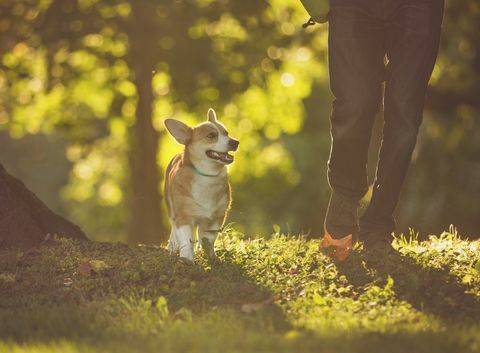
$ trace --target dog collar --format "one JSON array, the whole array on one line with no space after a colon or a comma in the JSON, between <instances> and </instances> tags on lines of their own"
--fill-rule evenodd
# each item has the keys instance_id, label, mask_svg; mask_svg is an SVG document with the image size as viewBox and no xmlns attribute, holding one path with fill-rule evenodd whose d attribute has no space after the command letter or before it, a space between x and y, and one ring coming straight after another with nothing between
<instances>
[{"instance_id":1,"label":"dog collar","mask_svg":"<svg viewBox=\"0 0 480 353\"><path fill-rule=\"evenodd\" d=\"M207 177L215 177L220 175L220 173L212 175L213 174L207 174L203 173L200 171L192 164L193 165L190 165L191 168L196 174Z\"/></svg>"}]
</instances>

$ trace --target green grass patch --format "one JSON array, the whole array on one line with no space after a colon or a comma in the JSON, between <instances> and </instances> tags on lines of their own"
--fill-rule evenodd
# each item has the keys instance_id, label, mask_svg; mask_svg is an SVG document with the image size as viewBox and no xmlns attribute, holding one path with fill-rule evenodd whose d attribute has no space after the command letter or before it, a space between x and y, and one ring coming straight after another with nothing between
<instances>
[{"instance_id":1,"label":"green grass patch","mask_svg":"<svg viewBox=\"0 0 480 353\"><path fill-rule=\"evenodd\" d=\"M415 235L394 239L394 250L387 254L357 249L345 263L336 264L319 251L319 241L276 234L268 239L243 239L231 231L223 235L216 243L218 261L211 265L201 253L197 255L197 265L190 265L168 254L164 248L141 246L132 248L125 245L53 239L41 246L30 250L10 249L0 251L0 352L220 352L429 352L480 352L480 241L464 241L452 229L439 236L431 236L427 241L419 241Z\"/></svg>"}]
</instances>

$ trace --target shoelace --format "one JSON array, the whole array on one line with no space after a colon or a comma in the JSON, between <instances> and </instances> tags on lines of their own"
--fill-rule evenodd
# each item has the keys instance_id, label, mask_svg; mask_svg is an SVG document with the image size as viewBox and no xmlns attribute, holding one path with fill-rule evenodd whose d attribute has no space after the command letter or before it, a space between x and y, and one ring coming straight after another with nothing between
<instances>
[{"instance_id":1,"label":"shoelace","mask_svg":"<svg viewBox=\"0 0 480 353\"><path fill-rule=\"evenodd\" d=\"M301 26L304 28L308 28L307 27L317 24L316 23L313 19L314 18L311 18Z\"/></svg>"}]
</instances>

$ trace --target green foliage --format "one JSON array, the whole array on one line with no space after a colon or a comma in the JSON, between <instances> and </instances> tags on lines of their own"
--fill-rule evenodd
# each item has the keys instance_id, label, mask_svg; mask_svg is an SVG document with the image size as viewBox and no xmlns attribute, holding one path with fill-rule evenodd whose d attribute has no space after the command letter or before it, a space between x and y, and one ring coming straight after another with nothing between
<instances>
[{"instance_id":1,"label":"green foliage","mask_svg":"<svg viewBox=\"0 0 480 353\"><path fill-rule=\"evenodd\" d=\"M474 266L480 261L479 242L462 240L453 230L423 241L395 239L393 251L387 255L370 253L358 248L346 263L336 264L318 250L320 241L274 234L270 240L258 239L242 240L232 230L223 234L215 246L219 261L212 265L200 252L197 256L198 265L192 266L172 257L162 248L142 246L131 248L121 244L81 243L55 238L40 247L27 251L14 249L0 250L0 351L11 352L158 352L253 352L368 352L375 351L404 352L408 349L417 352L478 352L480 348L479 326L480 312L480 277ZM464 280L466 273L471 276L469 281Z\"/></svg>"},{"instance_id":2,"label":"green foliage","mask_svg":"<svg viewBox=\"0 0 480 353\"><path fill-rule=\"evenodd\" d=\"M325 67L313 58L316 50L325 50L325 42L313 38L325 35L323 30L316 35L303 33L297 23L305 16L301 5L295 0L271 3L250 1L238 5L233 2L200 2L196 1L159 3L119 1L100 2L65 0L43 3L34 3L6 1L2 6L5 13L15 12L22 21L22 30L14 31L14 46L2 41L6 49L0 76L2 126L17 138L27 134L52 133L65 135L70 144L65 153L72 165L69 184L61 191L71 217L84 227L87 233L100 240L125 240L124 234L130 215L131 181L128 160L140 158L132 154L130 129L134 123L138 97L138 66L152 66L151 84L153 92L153 124L158 133L165 135L163 120L172 115L191 124L203 121L207 107L214 106L233 134L242 141L242 148L232 169L232 179L236 190L245 190L238 202L245 207L245 199L262 192L271 195L275 190L295 187L300 181L293 157L285 143L284 137L300 133L306 112L301 101L309 96L314 79L325 78ZM259 211L272 206L277 200L262 198L255 208L246 213L235 214L243 226L260 231L265 223L253 216ZM169 160L180 149L171 138L161 138L158 158L160 170L164 170ZM14 26L12 20L5 16L6 27ZM52 32L50 28L63 28L64 32Z\"/></svg>"}]
</instances>

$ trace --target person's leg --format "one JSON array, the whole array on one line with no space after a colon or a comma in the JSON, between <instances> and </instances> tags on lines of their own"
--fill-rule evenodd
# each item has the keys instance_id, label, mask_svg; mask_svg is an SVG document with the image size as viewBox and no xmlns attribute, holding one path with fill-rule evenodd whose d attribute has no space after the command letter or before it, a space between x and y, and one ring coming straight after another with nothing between
<instances>
[{"instance_id":1,"label":"person's leg","mask_svg":"<svg viewBox=\"0 0 480 353\"><path fill-rule=\"evenodd\" d=\"M384 116L385 120L382 143L379 155L379 161L370 204L360 221L360 236L367 242L385 241L396 226L393 215L416 141L418 130L422 120L424 101L428 82L437 56L443 12L443 0L406 0L397 5L389 23L387 34L387 54L388 60L384 106L385 106Z\"/></svg>"},{"instance_id":2,"label":"person's leg","mask_svg":"<svg viewBox=\"0 0 480 353\"><path fill-rule=\"evenodd\" d=\"M376 1L358 2L358 0L346 0L331 3L331 12L329 18L329 65L331 90L335 97L333 104L331 118L331 136L332 140L330 156L328 163L328 180L332 189L332 193L325 221L325 230L335 238L358 232L358 223L357 214L358 202L368 189L367 180L367 159L373 121L381 101L381 85L384 78L384 61L385 49L383 24L376 15L375 10Z\"/></svg>"}]
</instances>

